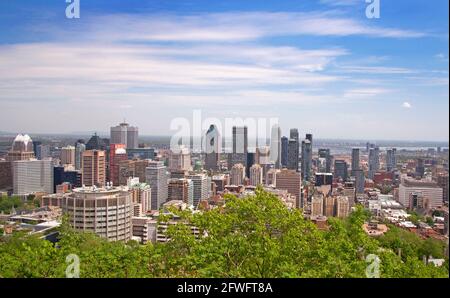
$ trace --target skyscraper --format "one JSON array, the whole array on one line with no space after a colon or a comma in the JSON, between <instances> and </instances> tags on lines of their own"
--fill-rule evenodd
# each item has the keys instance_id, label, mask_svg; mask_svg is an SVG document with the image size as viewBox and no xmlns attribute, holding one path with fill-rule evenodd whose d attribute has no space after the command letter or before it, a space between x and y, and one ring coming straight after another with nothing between
<instances>
[{"instance_id":1,"label":"skyscraper","mask_svg":"<svg viewBox=\"0 0 450 298\"><path fill-rule=\"evenodd\" d=\"M13 193L17 195L26 195L38 192L45 192L50 194L54 192L53 183L53 165L51 159L38 160L36 159L30 159L28 160L17 160L12 162Z\"/></svg>"},{"instance_id":2,"label":"skyscraper","mask_svg":"<svg viewBox=\"0 0 450 298\"><path fill-rule=\"evenodd\" d=\"M220 133L215 125L211 125L206 133L205 140L204 145L205 143L205 169L211 171L217 171L219 168L220 156L222 139L221 141Z\"/></svg>"},{"instance_id":3,"label":"skyscraper","mask_svg":"<svg viewBox=\"0 0 450 298\"><path fill-rule=\"evenodd\" d=\"M262 185L263 181L263 169L259 164L255 164L251 166L250 171L250 185L256 186L261 185Z\"/></svg>"},{"instance_id":4,"label":"skyscraper","mask_svg":"<svg viewBox=\"0 0 450 298\"><path fill-rule=\"evenodd\" d=\"M377 147L373 147L375 148L369 148L369 165L368 178L373 180L374 176L376 171L378 171L380 167L379 154L379 148Z\"/></svg>"},{"instance_id":5,"label":"skyscraper","mask_svg":"<svg viewBox=\"0 0 450 298\"><path fill-rule=\"evenodd\" d=\"M283 189L288 191L291 195L295 196L296 200L296 208L303 208L303 204L301 194L301 174L294 170L283 169L276 173L275 180L275 187L278 189Z\"/></svg>"},{"instance_id":6,"label":"skyscraper","mask_svg":"<svg viewBox=\"0 0 450 298\"><path fill-rule=\"evenodd\" d=\"M397 161L396 156L396 148L391 148L386 150L386 169L389 173L390 172L396 169L396 165Z\"/></svg>"},{"instance_id":7,"label":"skyscraper","mask_svg":"<svg viewBox=\"0 0 450 298\"><path fill-rule=\"evenodd\" d=\"M75 165L75 148L76 147L72 146L61 147L61 156L60 154L61 165Z\"/></svg>"},{"instance_id":8,"label":"skyscraper","mask_svg":"<svg viewBox=\"0 0 450 298\"><path fill-rule=\"evenodd\" d=\"M351 171L351 175L354 176L355 176L355 171L359 169L360 169L360 152L359 148L353 148L352 151L352 158Z\"/></svg>"},{"instance_id":9,"label":"skyscraper","mask_svg":"<svg viewBox=\"0 0 450 298\"><path fill-rule=\"evenodd\" d=\"M334 175L336 178L340 178L339 177L344 181L346 181L348 177L348 167L347 163L343 160L335 160L334 171Z\"/></svg>"},{"instance_id":10,"label":"skyscraper","mask_svg":"<svg viewBox=\"0 0 450 298\"><path fill-rule=\"evenodd\" d=\"M283 167L287 167L288 163L288 150L289 140L287 137L283 136L281 139L281 166Z\"/></svg>"},{"instance_id":11,"label":"skyscraper","mask_svg":"<svg viewBox=\"0 0 450 298\"><path fill-rule=\"evenodd\" d=\"M127 153L125 148L126 148L125 144L112 144L110 145L109 158L109 179L113 184L114 185L120 185L120 163L123 161L128 159Z\"/></svg>"},{"instance_id":12,"label":"skyscraper","mask_svg":"<svg viewBox=\"0 0 450 298\"><path fill-rule=\"evenodd\" d=\"M151 189L151 210L159 210L162 204L166 202L168 197L168 174L167 169L163 162L159 161L150 161L146 170L146 182L150 185Z\"/></svg>"},{"instance_id":13,"label":"skyscraper","mask_svg":"<svg viewBox=\"0 0 450 298\"><path fill-rule=\"evenodd\" d=\"M274 125L271 129L270 151L270 161L275 164L276 169L281 167L281 129L278 125Z\"/></svg>"},{"instance_id":14,"label":"skyscraper","mask_svg":"<svg viewBox=\"0 0 450 298\"><path fill-rule=\"evenodd\" d=\"M125 144L127 148L133 149L138 148L138 128L136 127L131 126L130 127L128 123L123 122L118 125L119 126L111 127L110 132L110 143L113 144Z\"/></svg>"},{"instance_id":15,"label":"skyscraper","mask_svg":"<svg viewBox=\"0 0 450 298\"><path fill-rule=\"evenodd\" d=\"M86 149L86 145L85 145L83 140L78 140L75 144L75 169L77 170L81 170L82 164L82 157L83 153Z\"/></svg>"},{"instance_id":16,"label":"skyscraper","mask_svg":"<svg viewBox=\"0 0 450 298\"><path fill-rule=\"evenodd\" d=\"M169 154L169 171L180 171L178 170L188 171L192 170L191 161L191 156L190 152L188 148L183 146L181 146L175 151L171 150Z\"/></svg>"},{"instance_id":17,"label":"skyscraper","mask_svg":"<svg viewBox=\"0 0 450 298\"><path fill-rule=\"evenodd\" d=\"M83 152L82 167L82 177L83 185L90 186L94 186L101 187L105 186L106 180L106 156L105 151L97 150L87 150Z\"/></svg>"},{"instance_id":18,"label":"skyscraper","mask_svg":"<svg viewBox=\"0 0 450 298\"><path fill-rule=\"evenodd\" d=\"M319 159L320 158L324 158L326 162L325 171L325 172L329 173L331 172L331 168L332 158L330 153L330 149L329 149L322 148L318 150Z\"/></svg>"},{"instance_id":19,"label":"skyscraper","mask_svg":"<svg viewBox=\"0 0 450 298\"><path fill-rule=\"evenodd\" d=\"M245 169L244 165L239 163L234 165L231 170L231 184L234 185L243 185L244 183L245 173Z\"/></svg>"},{"instance_id":20,"label":"skyscraper","mask_svg":"<svg viewBox=\"0 0 450 298\"><path fill-rule=\"evenodd\" d=\"M356 193L358 194L362 194L364 193L365 183L365 179L364 172L362 169L358 169L353 171L353 175L355 178L355 185Z\"/></svg>"},{"instance_id":21,"label":"skyscraper","mask_svg":"<svg viewBox=\"0 0 450 298\"><path fill-rule=\"evenodd\" d=\"M248 141L248 130L246 126L240 127L233 126L232 131L232 152L229 156L228 161L228 165L229 169L234 165L238 163L243 164L245 168L247 165Z\"/></svg>"},{"instance_id":22,"label":"skyscraper","mask_svg":"<svg viewBox=\"0 0 450 298\"><path fill-rule=\"evenodd\" d=\"M33 142L29 135L25 134L25 135L20 134L18 135L17 135L13 142L11 150L7 153L6 160L8 161L27 160L31 159L35 157L33 149Z\"/></svg>"},{"instance_id":23,"label":"skyscraper","mask_svg":"<svg viewBox=\"0 0 450 298\"><path fill-rule=\"evenodd\" d=\"M188 204L189 205L193 205L194 203L193 199L194 195L194 185L192 180L190 179L182 178L178 178L176 179L169 179L168 188L168 200L180 200Z\"/></svg>"},{"instance_id":24,"label":"skyscraper","mask_svg":"<svg viewBox=\"0 0 450 298\"><path fill-rule=\"evenodd\" d=\"M293 170L298 171L299 157L299 145L298 140L290 138L288 144L288 155L287 168Z\"/></svg>"},{"instance_id":25,"label":"skyscraper","mask_svg":"<svg viewBox=\"0 0 450 298\"><path fill-rule=\"evenodd\" d=\"M312 161L312 142L307 138L306 139L302 141L302 158L301 162L302 172L302 177L304 181L308 181L310 180ZM312 135L306 135L311 137L308 138L312 139Z\"/></svg>"},{"instance_id":26,"label":"skyscraper","mask_svg":"<svg viewBox=\"0 0 450 298\"><path fill-rule=\"evenodd\" d=\"M336 200L336 216L340 218L343 218L348 217L350 209L350 207L349 200L347 196L338 196Z\"/></svg>"},{"instance_id":27,"label":"skyscraper","mask_svg":"<svg viewBox=\"0 0 450 298\"><path fill-rule=\"evenodd\" d=\"M193 184L193 204L196 208L197 207L200 201L208 199L208 192L209 188L208 177L206 174L202 173L194 173L196 174L191 174L186 177L191 180L192 180Z\"/></svg>"},{"instance_id":28,"label":"skyscraper","mask_svg":"<svg viewBox=\"0 0 450 298\"><path fill-rule=\"evenodd\" d=\"M415 172L416 176L421 177L423 177L425 172L424 160L422 158L418 158L420 159L417 159L416 171Z\"/></svg>"}]
</instances>

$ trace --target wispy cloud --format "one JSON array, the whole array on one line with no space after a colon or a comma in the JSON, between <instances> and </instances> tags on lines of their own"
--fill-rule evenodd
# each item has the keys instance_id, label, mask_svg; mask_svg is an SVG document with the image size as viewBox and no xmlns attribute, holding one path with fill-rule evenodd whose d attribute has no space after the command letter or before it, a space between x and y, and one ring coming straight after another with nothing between
<instances>
[{"instance_id":1,"label":"wispy cloud","mask_svg":"<svg viewBox=\"0 0 450 298\"><path fill-rule=\"evenodd\" d=\"M408 102L403 102L402 107L406 109L411 109L412 107L412 105Z\"/></svg>"}]
</instances>

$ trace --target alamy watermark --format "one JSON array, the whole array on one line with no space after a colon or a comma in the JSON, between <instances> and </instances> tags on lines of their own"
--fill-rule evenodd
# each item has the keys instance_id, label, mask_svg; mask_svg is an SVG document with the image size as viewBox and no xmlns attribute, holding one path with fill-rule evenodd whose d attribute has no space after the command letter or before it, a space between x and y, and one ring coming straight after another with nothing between
<instances>
[{"instance_id":1,"label":"alamy watermark","mask_svg":"<svg viewBox=\"0 0 450 298\"><path fill-rule=\"evenodd\" d=\"M66 277L67 278L79 278L80 276L80 259L78 255L74 254L69 254L66 258L66 263L68 264L65 271Z\"/></svg>"},{"instance_id":2,"label":"alamy watermark","mask_svg":"<svg viewBox=\"0 0 450 298\"><path fill-rule=\"evenodd\" d=\"M370 263L369 264L366 268L366 272L365 270L366 276L368 278L380 278L380 265L381 261L379 257L377 255L373 254L369 254L365 259L366 263Z\"/></svg>"},{"instance_id":3,"label":"alamy watermark","mask_svg":"<svg viewBox=\"0 0 450 298\"><path fill-rule=\"evenodd\" d=\"M66 18L71 19L75 19L73 18L79 19L80 17L80 0L65 0L66 3L68 3L68 5L65 10Z\"/></svg>"},{"instance_id":4,"label":"alamy watermark","mask_svg":"<svg viewBox=\"0 0 450 298\"><path fill-rule=\"evenodd\" d=\"M369 5L367 5L365 13L367 18L372 19L374 18L379 19L380 17L380 0L365 0L365 2Z\"/></svg>"}]
</instances>

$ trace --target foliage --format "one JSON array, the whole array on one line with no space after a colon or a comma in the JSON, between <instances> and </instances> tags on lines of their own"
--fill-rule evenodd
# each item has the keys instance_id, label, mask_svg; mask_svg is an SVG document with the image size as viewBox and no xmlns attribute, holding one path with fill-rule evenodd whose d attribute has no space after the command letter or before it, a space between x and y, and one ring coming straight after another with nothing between
<instances>
[{"instance_id":1,"label":"foliage","mask_svg":"<svg viewBox=\"0 0 450 298\"><path fill-rule=\"evenodd\" d=\"M365 277L367 265L365 258L369 254L377 254L381 261L381 277L448 277L448 266L439 268L421 262L421 254L430 252L438 258L436 242L422 240L411 233L393 228L385 237L377 240L366 235L361 227L369 214L359 206L346 220L329 218L329 230L320 230L312 223L304 218L299 210L288 210L277 197L258 188L255 196L239 199L233 196L227 196L225 206L195 214L185 211L175 211L180 218L180 224L171 225L167 231L170 242L141 245L133 241L126 243L106 241L89 232L82 233L72 230L65 218L60 231L60 239L56 246L36 237L18 233L10 237L3 237L0 243L0 277L65 277L66 256L73 253L80 257L80 277L287 277ZM198 227L198 238L192 233L191 226ZM395 252L397 247L402 247L402 257Z\"/></svg>"}]
</instances>

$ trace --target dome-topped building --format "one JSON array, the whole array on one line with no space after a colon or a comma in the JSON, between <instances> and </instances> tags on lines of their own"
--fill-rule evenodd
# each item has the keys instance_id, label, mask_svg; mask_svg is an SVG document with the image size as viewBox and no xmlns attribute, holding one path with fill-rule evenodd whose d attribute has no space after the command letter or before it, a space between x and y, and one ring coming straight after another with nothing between
<instances>
[{"instance_id":1,"label":"dome-topped building","mask_svg":"<svg viewBox=\"0 0 450 298\"><path fill-rule=\"evenodd\" d=\"M18 134L14 140L12 144L12 148L8 153L6 157L7 160L10 161L23 160L27 160L35 157L34 155L33 146L33 142L30 136L26 134L22 135L23 134Z\"/></svg>"}]
</instances>

